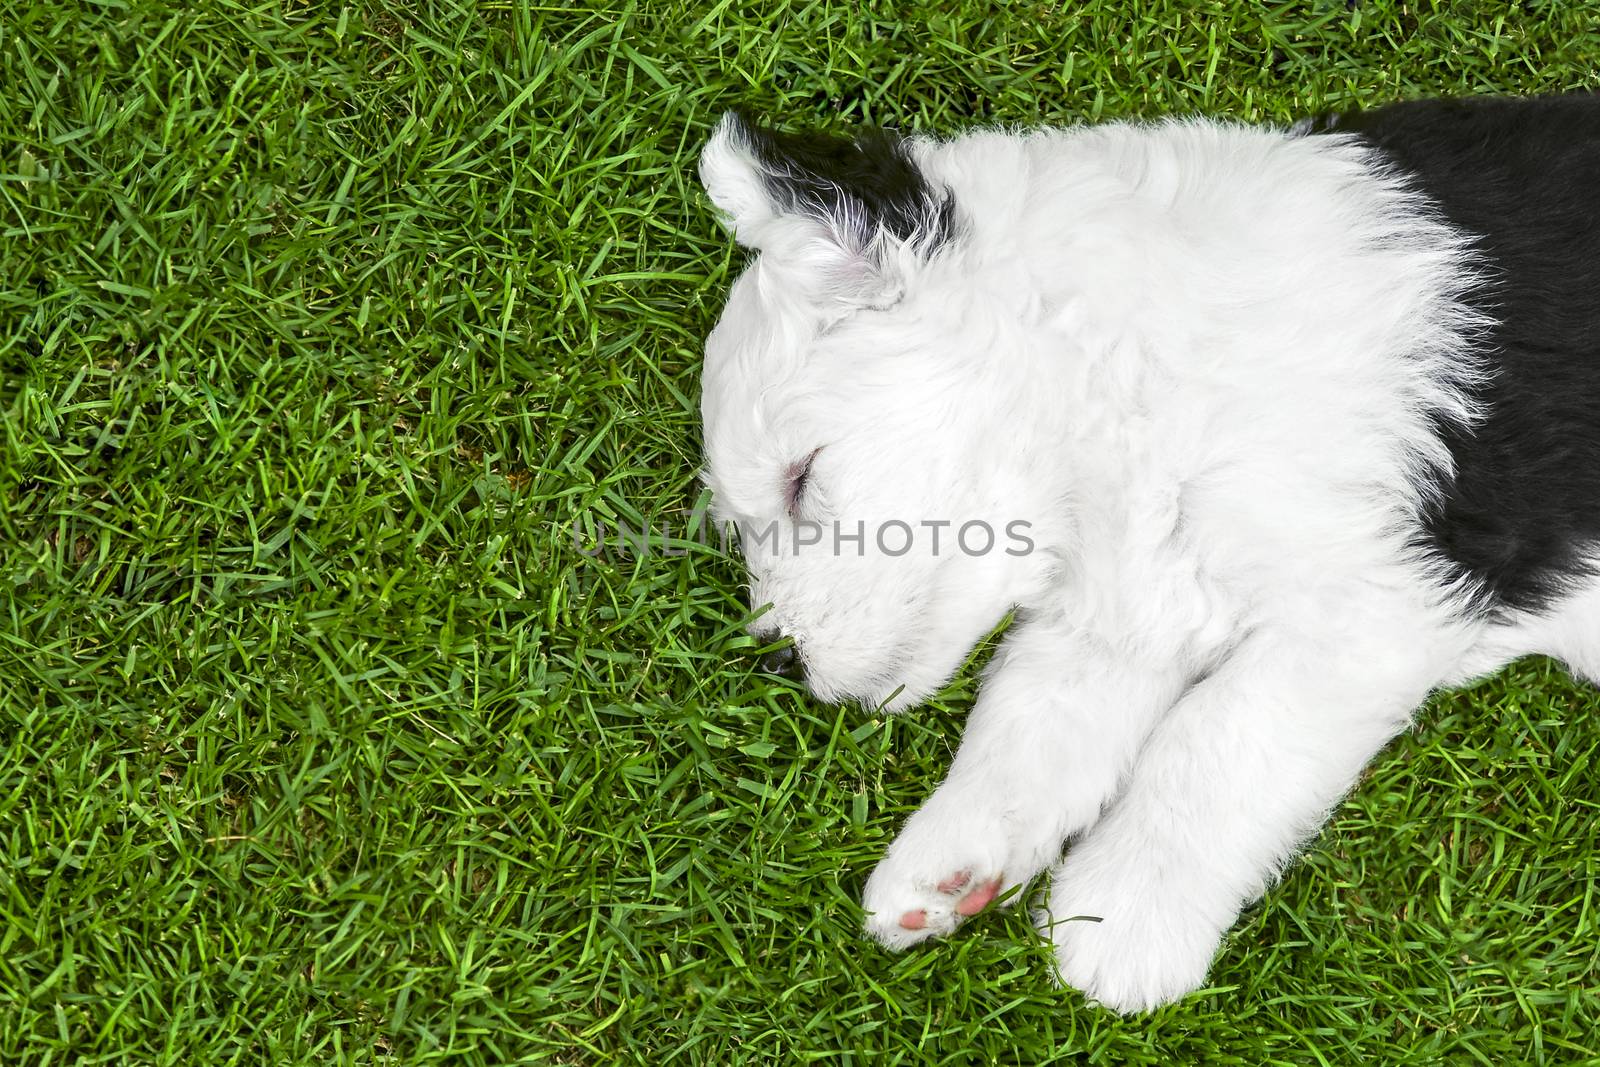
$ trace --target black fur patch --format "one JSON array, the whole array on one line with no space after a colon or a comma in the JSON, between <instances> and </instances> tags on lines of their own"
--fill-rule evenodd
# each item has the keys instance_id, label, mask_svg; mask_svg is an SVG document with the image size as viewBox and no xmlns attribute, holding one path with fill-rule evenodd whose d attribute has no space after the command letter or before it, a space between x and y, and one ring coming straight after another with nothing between
<instances>
[{"instance_id":1,"label":"black fur patch","mask_svg":"<svg viewBox=\"0 0 1600 1067\"><path fill-rule=\"evenodd\" d=\"M742 136L760 162L767 191L783 209L849 225L852 238L864 245L881 228L902 241L915 238L922 247L930 250L950 237L953 224L953 203L948 191L936 191L916 165L902 139L890 130L865 130L849 138L819 133L789 134L765 127L735 112Z\"/></svg>"},{"instance_id":2,"label":"black fur patch","mask_svg":"<svg viewBox=\"0 0 1600 1067\"><path fill-rule=\"evenodd\" d=\"M1446 219L1473 236L1491 276L1472 301L1496 320L1483 353L1494 375L1480 390L1487 417L1474 429L1441 428L1457 466L1454 480L1442 488L1442 504L1424 518L1425 542L1483 586L1493 608L1538 610L1594 569L1588 558L1600 543L1600 96L1583 94L1526 100L1491 98L1411 102L1346 116L1312 130L1355 133L1380 149L1434 201Z\"/></svg>"}]
</instances>

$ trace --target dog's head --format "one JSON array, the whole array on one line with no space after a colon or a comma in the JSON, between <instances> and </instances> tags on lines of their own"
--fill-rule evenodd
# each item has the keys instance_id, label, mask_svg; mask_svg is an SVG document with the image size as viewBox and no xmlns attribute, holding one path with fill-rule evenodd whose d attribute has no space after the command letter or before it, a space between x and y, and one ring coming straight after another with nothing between
<instances>
[{"instance_id":1,"label":"dog's head","mask_svg":"<svg viewBox=\"0 0 1600 1067\"><path fill-rule=\"evenodd\" d=\"M722 318L707 342L702 403L709 484L718 518L738 524L754 607L771 606L752 627L762 638L790 637L811 690L821 698L903 708L928 696L949 678L975 644L1042 580L1044 566L1035 465L1039 443L1024 424L1037 416L1027 382L1025 348L1003 272L979 269L961 199L929 164L938 146L877 131L848 139L778 134L731 114L721 123L701 157L701 179L741 245L759 254L734 286Z\"/></svg>"}]
</instances>

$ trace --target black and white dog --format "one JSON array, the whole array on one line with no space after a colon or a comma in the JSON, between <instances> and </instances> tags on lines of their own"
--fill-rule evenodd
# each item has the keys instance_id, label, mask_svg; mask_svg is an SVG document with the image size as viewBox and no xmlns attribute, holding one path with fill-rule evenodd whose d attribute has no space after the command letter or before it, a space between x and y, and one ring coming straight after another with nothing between
<instances>
[{"instance_id":1,"label":"black and white dog","mask_svg":"<svg viewBox=\"0 0 1600 1067\"><path fill-rule=\"evenodd\" d=\"M872 132L846 139L781 134L729 115L702 154L702 179L742 245L757 251L707 344L703 399L708 480L720 515L741 525L759 636L792 638L787 658L817 696L900 711L936 692L984 635L1014 610L948 777L905 826L864 889L869 932L892 948L945 934L1004 892L1054 868L1044 922L1065 981L1118 1011L1149 1009L1197 987L1240 907L1259 895L1433 688L1460 684L1532 651L1552 654L1593 679L1600 662L1600 99L1418 101L1280 130L1201 120L1015 132L984 129L946 140Z\"/></svg>"}]
</instances>

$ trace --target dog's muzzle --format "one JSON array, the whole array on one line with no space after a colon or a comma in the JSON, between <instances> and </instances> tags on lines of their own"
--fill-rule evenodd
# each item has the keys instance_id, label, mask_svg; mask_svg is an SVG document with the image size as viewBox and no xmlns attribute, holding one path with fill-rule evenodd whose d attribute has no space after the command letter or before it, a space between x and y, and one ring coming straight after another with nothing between
<instances>
[{"instance_id":1,"label":"dog's muzzle","mask_svg":"<svg viewBox=\"0 0 1600 1067\"><path fill-rule=\"evenodd\" d=\"M758 668L763 672L798 680L804 676L804 665L794 645L790 644L763 654L758 661Z\"/></svg>"}]
</instances>

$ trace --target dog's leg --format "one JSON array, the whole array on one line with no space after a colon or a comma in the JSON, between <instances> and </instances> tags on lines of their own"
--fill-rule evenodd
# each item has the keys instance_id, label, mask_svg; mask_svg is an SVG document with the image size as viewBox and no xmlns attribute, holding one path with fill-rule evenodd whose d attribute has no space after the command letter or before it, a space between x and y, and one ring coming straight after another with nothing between
<instances>
[{"instance_id":1,"label":"dog's leg","mask_svg":"<svg viewBox=\"0 0 1600 1067\"><path fill-rule=\"evenodd\" d=\"M1590 581L1588 587L1569 595L1536 620L1524 622L1520 628L1526 650L1550 655L1561 660L1573 674L1593 684L1600 685L1600 587Z\"/></svg>"},{"instance_id":2,"label":"dog's leg","mask_svg":"<svg viewBox=\"0 0 1600 1067\"><path fill-rule=\"evenodd\" d=\"M1034 621L1008 634L970 717L949 777L908 821L869 880L864 896L868 932L891 948L902 948L931 936L946 934L1008 889L1021 884L1058 859L1065 839L1093 823L1128 771L1139 748L1162 713L1178 698L1185 680L1176 667L1152 663L1131 649L1116 649L1108 642Z\"/></svg>"},{"instance_id":3,"label":"dog's leg","mask_svg":"<svg viewBox=\"0 0 1600 1067\"><path fill-rule=\"evenodd\" d=\"M1189 690L1152 733L1119 800L1072 849L1056 873L1048 911L1039 918L1056 945L1063 980L1117 1011L1144 1010L1176 999L1202 984L1222 937L1245 903L1259 896L1303 841L1314 833L1375 753L1405 725L1434 682L1423 632L1399 633L1392 627L1373 627L1367 640L1336 643L1274 641L1257 633L1212 675Z\"/></svg>"}]
</instances>

